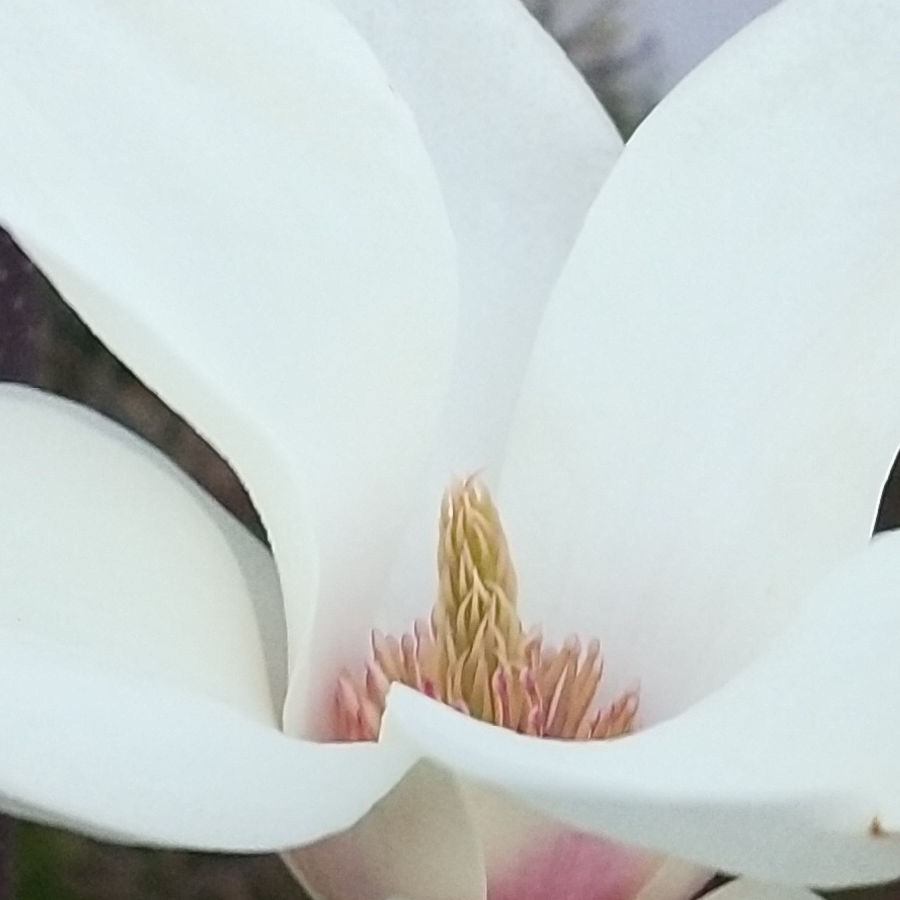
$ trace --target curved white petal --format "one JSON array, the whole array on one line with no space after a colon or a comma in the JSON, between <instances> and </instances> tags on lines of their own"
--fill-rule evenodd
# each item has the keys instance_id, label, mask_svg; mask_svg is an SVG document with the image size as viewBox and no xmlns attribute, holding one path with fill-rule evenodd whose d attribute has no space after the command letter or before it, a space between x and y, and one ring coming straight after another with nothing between
<instances>
[{"instance_id":1,"label":"curved white petal","mask_svg":"<svg viewBox=\"0 0 900 900\"><path fill-rule=\"evenodd\" d=\"M236 518L226 511L222 511L217 501L211 498L201 489L198 498L207 508L212 510L222 534L239 564L244 584L252 599L259 636L264 654L270 694L276 711L282 711L288 685L288 655L285 610L278 572L270 550ZM219 608L218 603L212 617L218 622ZM204 581L208 591L211 583Z\"/></svg>"},{"instance_id":2,"label":"curved white petal","mask_svg":"<svg viewBox=\"0 0 900 900\"><path fill-rule=\"evenodd\" d=\"M343 833L285 855L285 861L312 895L330 900L389 900L399 896L411 900L483 900L485 889L484 871L476 832L470 820L459 784L451 774L426 763L417 766L354 827Z\"/></svg>"},{"instance_id":3,"label":"curved white petal","mask_svg":"<svg viewBox=\"0 0 900 900\"><path fill-rule=\"evenodd\" d=\"M14 0L0 9L0 216L100 337L236 465L264 516L281 567L293 661L299 669L316 661L305 645L314 599L345 604L351 631L357 608L379 592L406 517L416 474L430 448L452 350L456 296L455 248L434 175L409 113L391 89L371 52L338 12L320 0L267 0L253 5L231 0L213 6L178 2Z\"/></svg>"},{"instance_id":4,"label":"curved white petal","mask_svg":"<svg viewBox=\"0 0 900 900\"><path fill-rule=\"evenodd\" d=\"M434 459L389 588L387 606L377 624L386 629L405 628L428 608L434 579L432 568L438 501L450 478L479 470L493 482L505 448L514 405L542 310L594 197L621 152L622 141L613 124L557 44L538 25L519 0L338 0L338 5L365 36L414 114L438 176L460 252L462 300L459 337L455 350L454 375Z\"/></svg>"},{"instance_id":5,"label":"curved white petal","mask_svg":"<svg viewBox=\"0 0 900 900\"><path fill-rule=\"evenodd\" d=\"M0 627L59 641L118 667L208 696L270 725L275 722L259 622L269 620L268 630L277 633L280 610L277 580L271 558L263 548L156 450L108 420L84 408L25 387L5 385L0 392ZM0 692L0 705L11 699Z\"/></svg>"},{"instance_id":6,"label":"curved white petal","mask_svg":"<svg viewBox=\"0 0 900 900\"><path fill-rule=\"evenodd\" d=\"M900 678L900 531L876 537L872 545L828 578L763 656L720 690L673 719L627 738L609 742L570 744L530 739L468 719L408 689L394 689L384 727L394 743L401 738L431 759L498 786L572 824L730 872L788 884L836 887L884 881L900 876L900 728L894 709Z\"/></svg>"},{"instance_id":7,"label":"curved white petal","mask_svg":"<svg viewBox=\"0 0 900 900\"><path fill-rule=\"evenodd\" d=\"M156 450L94 412L28 388L5 386L0 389L0 728L0 808L109 839L233 850L279 849L348 827L400 778L408 764L396 749L308 745L282 736L276 726L259 625L272 642L269 651L284 653L282 615L274 566L268 552Z\"/></svg>"},{"instance_id":8,"label":"curved white petal","mask_svg":"<svg viewBox=\"0 0 900 900\"><path fill-rule=\"evenodd\" d=\"M1 627L0 632L0 776L0 804L18 814L88 833L105 840L237 852L276 851L348 828L401 778L410 763L399 751L374 744L332 745L301 742L202 695L138 676L123 667L111 665L66 643L19 629Z\"/></svg>"},{"instance_id":9,"label":"curved white petal","mask_svg":"<svg viewBox=\"0 0 900 900\"><path fill-rule=\"evenodd\" d=\"M888 0L789 0L758 20L682 83L638 130L599 197L548 309L526 380L498 498L518 562L525 617L555 631L594 632L605 644L610 689L640 678L645 722L670 715L718 685L755 655L831 561L868 540L882 486L900 441L900 304L900 170L896 150L900 135L900 6Z\"/></svg>"}]
</instances>

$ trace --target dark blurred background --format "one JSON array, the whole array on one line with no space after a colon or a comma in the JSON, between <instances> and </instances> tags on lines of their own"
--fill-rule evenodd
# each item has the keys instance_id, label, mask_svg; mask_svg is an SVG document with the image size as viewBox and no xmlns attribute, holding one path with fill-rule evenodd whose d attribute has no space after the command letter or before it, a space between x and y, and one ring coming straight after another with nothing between
<instances>
[{"instance_id":1,"label":"dark blurred background","mask_svg":"<svg viewBox=\"0 0 900 900\"><path fill-rule=\"evenodd\" d=\"M224 461L177 416L168 409L88 332L6 234L0 231L0 381L26 382L84 403L117 420L162 449L249 526L262 535L262 527L244 489ZM181 852L137 850L100 843L73 834L0 816L0 900L265 900L282 897L303 900L303 893L276 856L240 857ZM534 14L560 42L628 136L680 72L666 65L665 49L681 68L710 49L697 41L698 30L682 20L675 31L656 34L625 0L528 0ZM772 0L718 0L721 22L707 24L707 42L720 39ZM879 516L880 529L900 524L900 476L895 465ZM895 884L871 890L844 892L835 896L855 900L900 900ZM666 14L700 15L705 0L667 0ZM692 46L682 46L683 35L692 36ZM636 3L653 6L656 0L632 0Z\"/></svg>"}]
</instances>

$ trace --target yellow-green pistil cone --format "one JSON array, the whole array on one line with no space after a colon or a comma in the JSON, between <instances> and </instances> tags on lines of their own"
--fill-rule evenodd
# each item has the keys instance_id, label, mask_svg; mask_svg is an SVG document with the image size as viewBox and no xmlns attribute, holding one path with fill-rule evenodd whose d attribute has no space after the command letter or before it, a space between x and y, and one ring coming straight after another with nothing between
<instances>
[{"instance_id":1,"label":"yellow-green pistil cone","mask_svg":"<svg viewBox=\"0 0 900 900\"><path fill-rule=\"evenodd\" d=\"M558 651L545 646L539 631L527 635L517 614L517 579L499 514L485 486L473 476L449 487L441 504L438 552L438 595L429 620L417 620L412 631L398 638L372 632L372 655L361 678L345 672L339 679L336 695L336 736L348 740L376 740L390 683L401 682L478 719L531 735L573 739L597 739L617 736L633 730L639 698L630 690L606 707L598 707L595 701L602 672L599 642L591 640L584 649L578 639L570 636Z\"/></svg>"}]
</instances>

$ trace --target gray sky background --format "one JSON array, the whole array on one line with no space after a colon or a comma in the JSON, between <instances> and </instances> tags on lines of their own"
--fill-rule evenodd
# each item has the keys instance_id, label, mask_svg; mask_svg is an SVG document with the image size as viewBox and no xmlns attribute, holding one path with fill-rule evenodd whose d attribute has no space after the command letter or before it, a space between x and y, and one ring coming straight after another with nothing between
<instances>
[{"instance_id":1,"label":"gray sky background","mask_svg":"<svg viewBox=\"0 0 900 900\"><path fill-rule=\"evenodd\" d=\"M625 10L636 28L655 35L659 43L659 72L664 90L668 90L701 60L745 23L775 4L777 0L625 0Z\"/></svg>"}]
</instances>

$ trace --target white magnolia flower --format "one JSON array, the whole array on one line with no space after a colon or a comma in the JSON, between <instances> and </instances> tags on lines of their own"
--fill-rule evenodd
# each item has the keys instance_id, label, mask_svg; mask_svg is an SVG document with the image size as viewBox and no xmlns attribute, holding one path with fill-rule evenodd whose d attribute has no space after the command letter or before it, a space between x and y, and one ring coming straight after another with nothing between
<instances>
[{"instance_id":1,"label":"white magnolia flower","mask_svg":"<svg viewBox=\"0 0 900 900\"><path fill-rule=\"evenodd\" d=\"M233 462L263 513L276 559L151 449L91 413L21 388L0 398L0 732L0 804L9 811L119 841L245 851L280 850L316 892L336 899L683 898L714 868L788 885L840 886L900 876L900 732L893 706L900 686L900 545L888 536L865 550L877 500L900 437L900 155L900 6L893 0L791 0L747 29L671 94L621 154L616 134L572 69L514 0L218 0L6 0L0 8L0 218L105 342ZM400 635L432 605L435 504L449 476L477 470L494 486L517 566L522 620L541 623L549 637L603 638L609 696L640 679L643 731L615 742L543 740L471 718L408 687L391 688L378 741L328 742L341 671L362 672L373 628ZM739 881L725 889L737 897L777 893Z\"/></svg>"}]
</instances>

